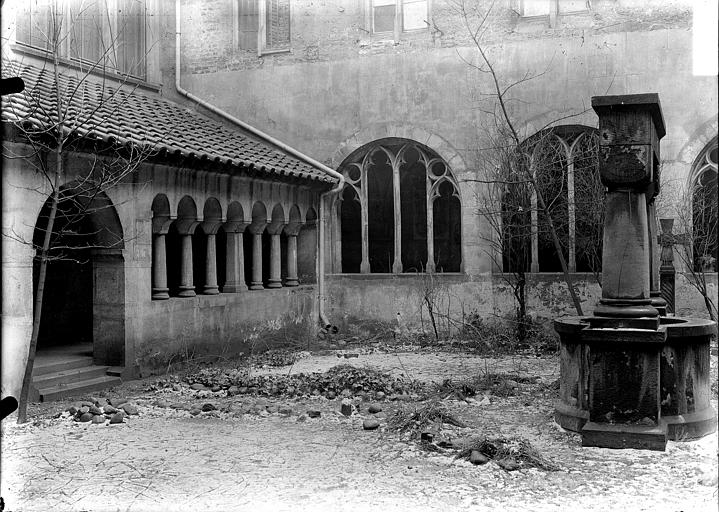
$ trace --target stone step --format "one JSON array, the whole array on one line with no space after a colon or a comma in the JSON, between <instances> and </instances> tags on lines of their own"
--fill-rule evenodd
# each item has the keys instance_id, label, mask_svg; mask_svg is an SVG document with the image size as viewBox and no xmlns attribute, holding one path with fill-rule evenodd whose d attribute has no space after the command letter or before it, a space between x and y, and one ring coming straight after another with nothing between
<instances>
[{"instance_id":1,"label":"stone step","mask_svg":"<svg viewBox=\"0 0 719 512\"><path fill-rule=\"evenodd\" d=\"M108 376L106 375L101 377L71 383L38 390L40 401L45 402L70 397L78 397L89 392L101 390L121 384L122 380L118 377Z\"/></svg>"},{"instance_id":2,"label":"stone step","mask_svg":"<svg viewBox=\"0 0 719 512\"><path fill-rule=\"evenodd\" d=\"M33 378L41 375L90 366L93 366L93 358L89 356L69 356L53 358L44 358L44 361L36 361L33 367Z\"/></svg>"},{"instance_id":3,"label":"stone step","mask_svg":"<svg viewBox=\"0 0 719 512\"><path fill-rule=\"evenodd\" d=\"M108 366L83 366L85 367L71 369L33 376L33 385L39 389L46 389L61 384L68 384L88 380L107 375L108 371Z\"/></svg>"}]
</instances>

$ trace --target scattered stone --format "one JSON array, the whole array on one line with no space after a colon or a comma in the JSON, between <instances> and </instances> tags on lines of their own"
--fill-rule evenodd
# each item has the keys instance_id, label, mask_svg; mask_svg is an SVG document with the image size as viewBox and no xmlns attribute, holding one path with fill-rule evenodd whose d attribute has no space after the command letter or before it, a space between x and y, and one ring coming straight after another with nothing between
<instances>
[{"instance_id":1,"label":"scattered stone","mask_svg":"<svg viewBox=\"0 0 719 512\"><path fill-rule=\"evenodd\" d=\"M278 410L279 414L280 414L284 416L289 416L292 414L292 410L290 407L286 406L280 406Z\"/></svg>"},{"instance_id":2,"label":"scattered stone","mask_svg":"<svg viewBox=\"0 0 719 512\"><path fill-rule=\"evenodd\" d=\"M87 412L80 414L78 421L83 422L88 422L92 420L93 416L93 415L88 412Z\"/></svg>"},{"instance_id":3,"label":"scattered stone","mask_svg":"<svg viewBox=\"0 0 719 512\"><path fill-rule=\"evenodd\" d=\"M266 417L270 416L270 413L266 410L262 410L259 412L259 416L262 417Z\"/></svg>"},{"instance_id":4,"label":"scattered stone","mask_svg":"<svg viewBox=\"0 0 719 512\"><path fill-rule=\"evenodd\" d=\"M126 414L131 415L136 415L140 414L138 409L135 405L126 403L126 404L121 405L123 406L120 408L124 410Z\"/></svg>"},{"instance_id":5,"label":"scattered stone","mask_svg":"<svg viewBox=\"0 0 719 512\"><path fill-rule=\"evenodd\" d=\"M353 403L350 399L346 398L342 400L341 405L341 410L340 408L341 413L345 416L351 416L353 408Z\"/></svg>"},{"instance_id":6,"label":"scattered stone","mask_svg":"<svg viewBox=\"0 0 719 512\"><path fill-rule=\"evenodd\" d=\"M200 414L202 412L200 408L195 406L196 407L192 407L189 412L192 416L196 416Z\"/></svg>"},{"instance_id":7,"label":"scattered stone","mask_svg":"<svg viewBox=\"0 0 719 512\"><path fill-rule=\"evenodd\" d=\"M230 386L227 391L227 395L229 396L233 396L239 393L239 388L236 386Z\"/></svg>"},{"instance_id":8,"label":"scattered stone","mask_svg":"<svg viewBox=\"0 0 719 512\"><path fill-rule=\"evenodd\" d=\"M72 406L70 406L66 411L71 415L73 416L77 414L78 410L76 407Z\"/></svg>"},{"instance_id":9,"label":"scattered stone","mask_svg":"<svg viewBox=\"0 0 719 512\"><path fill-rule=\"evenodd\" d=\"M83 406L85 405L81 406L78 412L82 415L83 414L85 414L89 412L89 406Z\"/></svg>"},{"instance_id":10,"label":"scattered stone","mask_svg":"<svg viewBox=\"0 0 719 512\"><path fill-rule=\"evenodd\" d=\"M103 413L101 409L94 405L88 408L89 409L88 412L93 415L102 415Z\"/></svg>"},{"instance_id":11,"label":"scattered stone","mask_svg":"<svg viewBox=\"0 0 719 512\"><path fill-rule=\"evenodd\" d=\"M92 417L92 423L95 424L105 423L106 419L103 415L96 415Z\"/></svg>"},{"instance_id":12,"label":"scattered stone","mask_svg":"<svg viewBox=\"0 0 719 512\"><path fill-rule=\"evenodd\" d=\"M640 425L644 425L651 426L655 425L655 423L652 419L648 417L643 417L639 422Z\"/></svg>"},{"instance_id":13,"label":"scattered stone","mask_svg":"<svg viewBox=\"0 0 719 512\"><path fill-rule=\"evenodd\" d=\"M479 400L478 405L483 406L492 404L489 396L484 396L484 397L480 402Z\"/></svg>"},{"instance_id":14,"label":"scattered stone","mask_svg":"<svg viewBox=\"0 0 719 512\"><path fill-rule=\"evenodd\" d=\"M266 411L271 414L273 414L277 413L279 409L278 406L274 405L270 405L266 407Z\"/></svg>"},{"instance_id":15,"label":"scattered stone","mask_svg":"<svg viewBox=\"0 0 719 512\"><path fill-rule=\"evenodd\" d=\"M477 450L472 450L470 456L469 461L473 464L478 465L482 465L487 463L490 459L479 451Z\"/></svg>"},{"instance_id":16,"label":"scattered stone","mask_svg":"<svg viewBox=\"0 0 719 512\"><path fill-rule=\"evenodd\" d=\"M331 400L336 398L336 393L333 391L329 391L326 393L326 397Z\"/></svg>"},{"instance_id":17,"label":"scattered stone","mask_svg":"<svg viewBox=\"0 0 719 512\"><path fill-rule=\"evenodd\" d=\"M377 420L373 418L368 418L363 421L363 429L366 430L375 430L380 426L380 422Z\"/></svg>"},{"instance_id":18,"label":"scattered stone","mask_svg":"<svg viewBox=\"0 0 719 512\"><path fill-rule=\"evenodd\" d=\"M369 413L374 414L378 413L382 411L382 409L381 405L374 403L369 406L368 411Z\"/></svg>"},{"instance_id":19,"label":"scattered stone","mask_svg":"<svg viewBox=\"0 0 719 512\"><path fill-rule=\"evenodd\" d=\"M181 391L182 388L180 384L174 383L172 386L173 391Z\"/></svg>"},{"instance_id":20,"label":"scattered stone","mask_svg":"<svg viewBox=\"0 0 719 512\"><path fill-rule=\"evenodd\" d=\"M378 391L376 394L376 396L377 400L381 400L385 399L386 395L383 391Z\"/></svg>"},{"instance_id":21,"label":"scattered stone","mask_svg":"<svg viewBox=\"0 0 719 512\"><path fill-rule=\"evenodd\" d=\"M313 409L307 411L307 416L310 418L317 418L321 417L321 412L322 411Z\"/></svg>"},{"instance_id":22,"label":"scattered stone","mask_svg":"<svg viewBox=\"0 0 719 512\"><path fill-rule=\"evenodd\" d=\"M518 382L514 380L508 379L509 380L505 380L504 383L505 387L512 389L514 389L518 388Z\"/></svg>"},{"instance_id":23,"label":"scattered stone","mask_svg":"<svg viewBox=\"0 0 719 512\"><path fill-rule=\"evenodd\" d=\"M239 388L238 391L239 394L247 394L248 392L248 388L245 386L243 386Z\"/></svg>"},{"instance_id":24,"label":"scattered stone","mask_svg":"<svg viewBox=\"0 0 719 512\"><path fill-rule=\"evenodd\" d=\"M348 359L351 358L358 358L359 356L359 354L357 353L345 353L344 356L344 358Z\"/></svg>"},{"instance_id":25,"label":"scattered stone","mask_svg":"<svg viewBox=\"0 0 719 512\"><path fill-rule=\"evenodd\" d=\"M212 393L221 391L221 386L217 385L216 385L212 387L211 389Z\"/></svg>"},{"instance_id":26,"label":"scattered stone","mask_svg":"<svg viewBox=\"0 0 719 512\"><path fill-rule=\"evenodd\" d=\"M297 422L305 422L307 420L307 416L303 414L304 415L300 415L297 419Z\"/></svg>"},{"instance_id":27,"label":"scattered stone","mask_svg":"<svg viewBox=\"0 0 719 512\"><path fill-rule=\"evenodd\" d=\"M202 412L206 412L213 411L217 409L216 406L210 403L206 403L202 405L201 410Z\"/></svg>"},{"instance_id":28,"label":"scattered stone","mask_svg":"<svg viewBox=\"0 0 719 512\"><path fill-rule=\"evenodd\" d=\"M313 388L312 395L315 396L320 396L321 394L321 393L318 388L317 390L316 387L314 390Z\"/></svg>"},{"instance_id":29,"label":"scattered stone","mask_svg":"<svg viewBox=\"0 0 719 512\"><path fill-rule=\"evenodd\" d=\"M109 401L110 404L118 409L121 409L123 405L124 405L129 402L128 401L127 399L117 399L110 402Z\"/></svg>"},{"instance_id":30,"label":"scattered stone","mask_svg":"<svg viewBox=\"0 0 719 512\"><path fill-rule=\"evenodd\" d=\"M95 405L93 402L89 401L83 401L81 402L80 403L81 407L88 407Z\"/></svg>"},{"instance_id":31,"label":"scattered stone","mask_svg":"<svg viewBox=\"0 0 719 512\"><path fill-rule=\"evenodd\" d=\"M435 440L435 444L440 447L445 448L452 448L454 447L454 443L451 439L444 436L440 436Z\"/></svg>"},{"instance_id":32,"label":"scattered stone","mask_svg":"<svg viewBox=\"0 0 719 512\"><path fill-rule=\"evenodd\" d=\"M104 406L103 409L104 414L109 415L113 414L117 412L117 409L114 407L108 404Z\"/></svg>"},{"instance_id":33,"label":"scattered stone","mask_svg":"<svg viewBox=\"0 0 719 512\"><path fill-rule=\"evenodd\" d=\"M189 387L193 390L202 390L206 389L205 385L204 385L200 383L194 383Z\"/></svg>"},{"instance_id":34,"label":"scattered stone","mask_svg":"<svg viewBox=\"0 0 719 512\"><path fill-rule=\"evenodd\" d=\"M166 400L162 399L159 399L154 402L155 407L166 408L170 407L170 402Z\"/></svg>"},{"instance_id":35,"label":"scattered stone","mask_svg":"<svg viewBox=\"0 0 719 512\"><path fill-rule=\"evenodd\" d=\"M345 388L341 393L341 396L346 398L352 396L352 394L351 390Z\"/></svg>"},{"instance_id":36,"label":"scattered stone","mask_svg":"<svg viewBox=\"0 0 719 512\"><path fill-rule=\"evenodd\" d=\"M124 422L124 413L120 412L117 412L112 416L110 420L110 424L119 424Z\"/></svg>"},{"instance_id":37,"label":"scattered stone","mask_svg":"<svg viewBox=\"0 0 719 512\"><path fill-rule=\"evenodd\" d=\"M513 471L518 469L521 467L519 463L509 458L501 459L495 461L499 466L507 471Z\"/></svg>"}]
</instances>

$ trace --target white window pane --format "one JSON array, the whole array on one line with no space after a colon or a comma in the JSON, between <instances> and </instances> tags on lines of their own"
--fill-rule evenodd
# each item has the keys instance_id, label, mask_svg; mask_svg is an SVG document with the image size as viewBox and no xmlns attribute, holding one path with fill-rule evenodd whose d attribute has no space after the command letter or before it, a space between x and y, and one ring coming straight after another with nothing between
<instances>
[{"instance_id":1,"label":"white window pane","mask_svg":"<svg viewBox=\"0 0 719 512\"><path fill-rule=\"evenodd\" d=\"M394 31L394 26L395 12L396 8L394 4L390 5L382 6L374 6L374 32L390 32Z\"/></svg>"},{"instance_id":2,"label":"white window pane","mask_svg":"<svg viewBox=\"0 0 719 512\"><path fill-rule=\"evenodd\" d=\"M560 14L587 11L587 4L586 0L559 0L558 5Z\"/></svg>"},{"instance_id":3,"label":"white window pane","mask_svg":"<svg viewBox=\"0 0 719 512\"><path fill-rule=\"evenodd\" d=\"M522 0L522 15L527 17L532 16L542 16L549 15L552 0Z\"/></svg>"},{"instance_id":4,"label":"white window pane","mask_svg":"<svg viewBox=\"0 0 719 512\"><path fill-rule=\"evenodd\" d=\"M395 6L396 2L396 0L373 0L372 4L376 7L377 6L389 6L387 5Z\"/></svg>"},{"instance_id":5,"label":"white window pane","mask_svg":"<svg viewBox=\"0 0 719 512\"><path fill-rule=\"evenodd\" d=\"M428 19L427 12L427 1L423 1L405 2L403 6L403 29L405 30L422 29L428 26L424 21Z\"/></svg>"}]
</instances>

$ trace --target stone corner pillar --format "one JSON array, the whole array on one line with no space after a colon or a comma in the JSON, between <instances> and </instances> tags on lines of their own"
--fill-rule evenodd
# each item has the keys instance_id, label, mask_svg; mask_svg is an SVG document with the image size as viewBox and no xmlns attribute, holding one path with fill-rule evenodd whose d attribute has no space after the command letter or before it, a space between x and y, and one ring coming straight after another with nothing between
<instances>
[{"instance_id":1,"label":"stone corner pillar","mask_svg":"<svg viewBox=\"0 0 719 512\"><path fill-rule=\"evenodd\" d=\"M164 300L169 299L169 293L167 273L166 237L172 220L167 216L157 216L152 218L152 293L151 298L154 300Z\"/></svg>"}]
</instances>

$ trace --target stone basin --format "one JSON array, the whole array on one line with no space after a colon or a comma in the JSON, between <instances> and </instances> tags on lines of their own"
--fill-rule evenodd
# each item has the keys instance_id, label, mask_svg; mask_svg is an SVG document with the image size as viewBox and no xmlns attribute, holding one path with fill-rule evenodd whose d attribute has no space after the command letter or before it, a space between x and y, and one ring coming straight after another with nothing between
<instances>
[{"instance_id":1,"label":"stone basin","mask_svg":"<svg viewBox=\"0 0 719 512\"><path fill-rule=\"evenodd\" d=\"M710 356L710 341L717 331L716 324L709 320L698 318L660 317L660 331L666 331L666 338L661 347L659 362L659 389L660 413L659 424L670 440L687 440L699 438L717 430L716 413L711 405ZM589 325L589 317L567 316L554 320L554 327L560 338L560 395L555 407L555 420L565 429L580 432L589 418L589 397L590 371L593 362L591 347L597 343L595 339L590 342L585 330ZM614 337L608 336L602 349L606 351L609 344L616 344L617 350L621 350L622 343L613 341ZM638 329L605 329L628 334Z\"/></svg>"}]
</instances>

